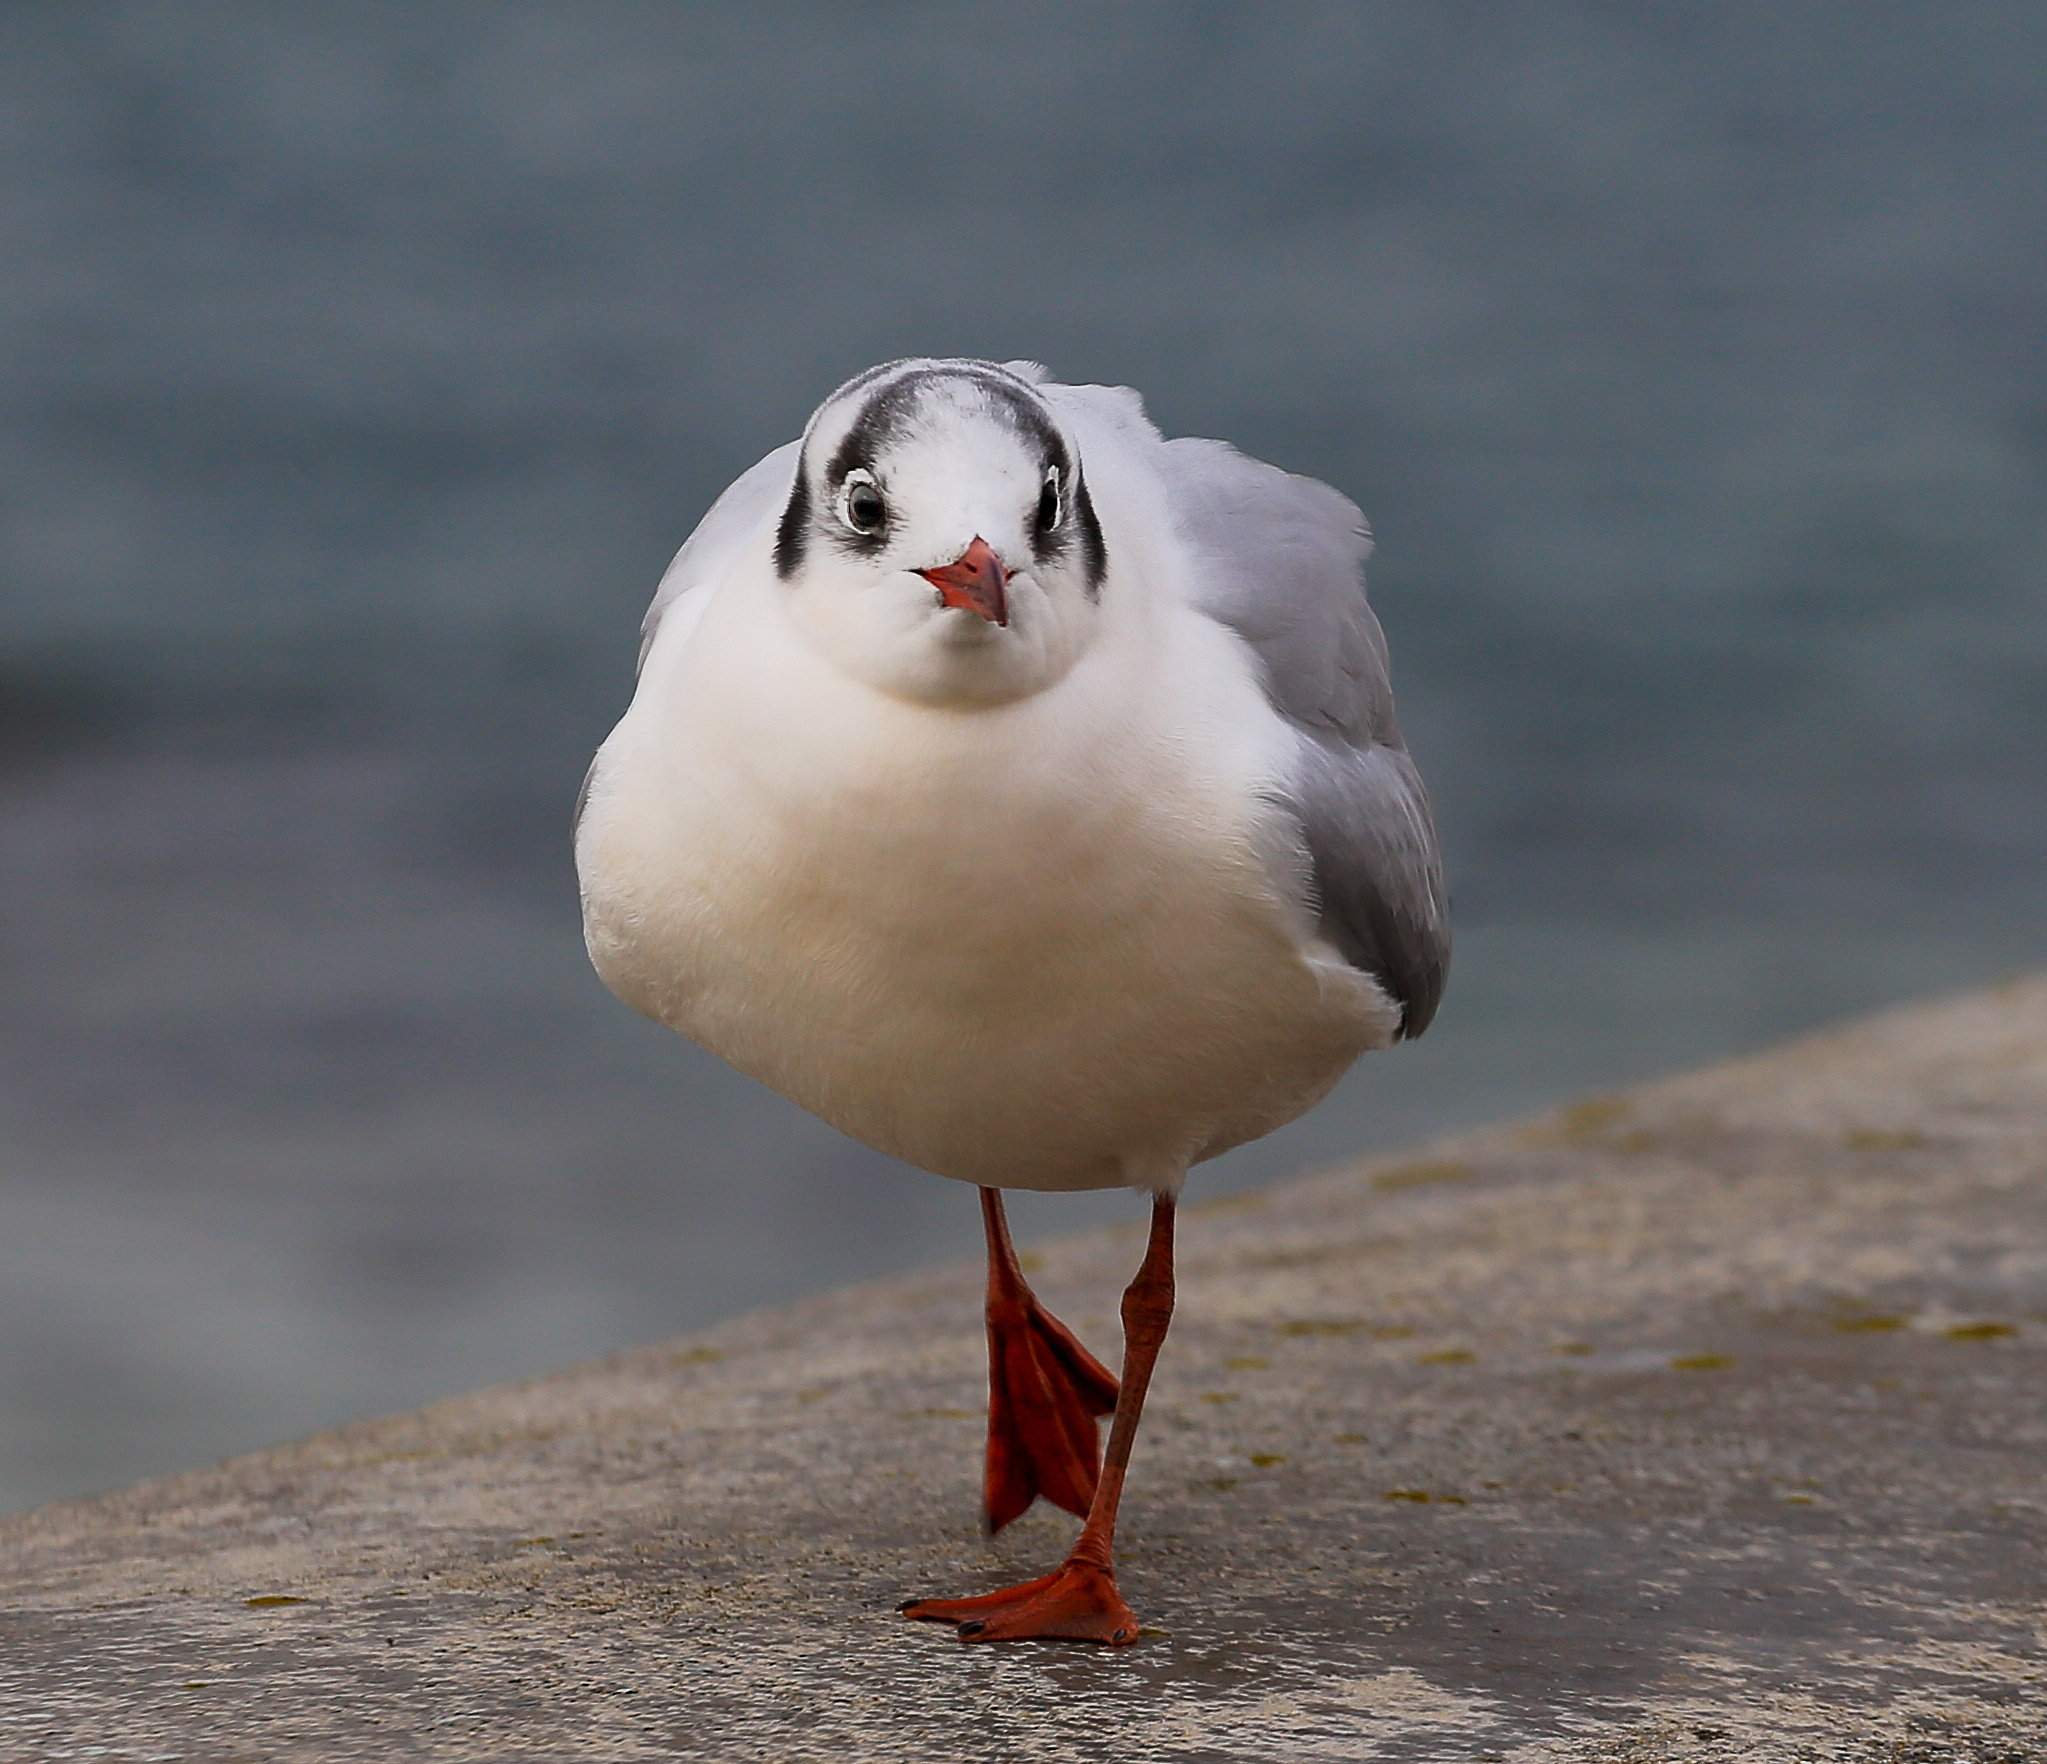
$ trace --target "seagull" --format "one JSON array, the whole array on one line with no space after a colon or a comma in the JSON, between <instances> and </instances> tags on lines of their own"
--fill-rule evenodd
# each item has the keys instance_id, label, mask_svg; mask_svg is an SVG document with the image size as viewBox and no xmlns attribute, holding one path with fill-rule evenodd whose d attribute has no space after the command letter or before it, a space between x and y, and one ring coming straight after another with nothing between
<instances>
[{"instance_id":1,"label":"seagull","mask_svg":"<svg viewBox=\"0 0 2047 1764\"><path fill-rule=\"evenodd\" d=\"M1055 1638L1127 1645L1140 1631L1113 1573L1114 1527L1147 1388L1172 1315L1176 1201L1190 1166L1273 1131L1318 1102L1359 1055L1423 1033L1445 986L1450 945L1440 858L1425 791L1396 724L1385 642L1363 590L1366 523L1341 493L1202 438L1163 439L1131 389L1057 383L1035 363L909 358L856 376L715 502L662 579L643 626L635 696L593 761L576 814L586 944L599 975L619 997L871 1147L979 1189L988 1250L989 1409L981 1517L992 1534L1042 1497L1085 1521L1061 1567L984 1597L911 1599L903 1615L952 1624L966 1643ZM1148 1248L1123 1300L1120 1378L1045 1309L1027 1285L1004 1217L1003 1190L1078 1191L1120 1186L1152 1196Z\"/></svg>"}]
</instances>

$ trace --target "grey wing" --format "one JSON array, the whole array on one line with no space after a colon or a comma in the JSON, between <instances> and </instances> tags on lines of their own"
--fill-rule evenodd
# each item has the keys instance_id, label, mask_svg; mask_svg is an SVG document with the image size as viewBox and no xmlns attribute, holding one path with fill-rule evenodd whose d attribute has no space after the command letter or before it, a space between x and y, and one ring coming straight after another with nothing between
<instances>
[{"instance_id":1,"label":"grey wing","mask_svg":"<svg viewBox=\"0 0 2047 1764\"><path fill-rule=\"evenodd\" d=\"M1402 1038L1419 1036L1434 1016L1448 975L1450 936L1440 854L1423 783L1402 742L1395 714L1384 637L1365 596L1361 569L1370 540L1360 511L1331 487L1248 458L1220 442L1184 439L1160 444L1159 457L1178 528L1195 559L1193 590L1201 609L1239 634L1263 664L1268 696L1298 736L1295 764L1283 787L1309 856L1320 931L1348 961L1378 978L1402 1005Z\"/></svg>"},{"instance_id":2,"label":"grey wing","mask_svg":"<svg viewBox=\"0 0 2047 1764\"><path fill-rule=\"evenodd\" d=\"M662 620L687 594L708 589L763 524L774 519L788 498L801 442L792 441L771 452L731 484L707 511L666 569L642 622L635 674L642 670ZM579 787L572 816L572 834L580 828L597 764L594 758Z\"/></svg>"},{"instance_id":3,"label":"grey wing","mask_svg":"<svg viewBox=\"0 0 2047 1764\"><path fill-rule=\"evenodd\" d=\"M715 501L670 564L643 619L637 666L642 668L664 615L684 596L715 581L734 557L765 523L777 517L789 496L801 443L794 440L774 450L737 479Z\"/></svg>"}]
</instances>

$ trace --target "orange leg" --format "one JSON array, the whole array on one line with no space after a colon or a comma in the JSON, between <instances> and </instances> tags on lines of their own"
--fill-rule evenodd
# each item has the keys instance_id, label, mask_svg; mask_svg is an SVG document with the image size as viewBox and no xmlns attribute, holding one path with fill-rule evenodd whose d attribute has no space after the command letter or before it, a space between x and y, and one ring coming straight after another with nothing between
<instances>
[{"instance_id":1,"label":"orange leg","mask_svg":"<svg viewBox=\"0 0 2047 1764\"><path fill-rule=\"evenodd\" d=\"M978 1642L1029 1639L1076 1639L1121 1646L1137 1639L1138 1621L1117 1590L1113 1569L1113 1539L1118 1506L1149 1380L1170 1322L1174 1296L1173 1261L1174 1199L1161 1195L1155 1199L1149 1244L1143 1263L1122 1299L1125 1336L1124 1367L1107 1450L1084 1528L1064 1564L1050 1575L989 1595L953 1600L914 1600L900 1608L911 1619L956 1623L961 1641Z\"/></svg>"},{"instance_id":2,"label":"orange leg","mask_svg":"<svg viewBox=\"0 0 2047 1764\"><path fill-rule=\"evenodd\" d=\"M991 1535L1021 1515L1039 1495L1077 1515L1086 1515L1096 1491L1100 1450L1096 1418L1115 1409L1118 1382L1064 1326L1043 1309L1024 1280L1009 1234L1000 1190L981 1189L989 1262L986 1320L989 1355L989 1424L984 1485L984 1523Z\"/></svg>"}]
</instances>

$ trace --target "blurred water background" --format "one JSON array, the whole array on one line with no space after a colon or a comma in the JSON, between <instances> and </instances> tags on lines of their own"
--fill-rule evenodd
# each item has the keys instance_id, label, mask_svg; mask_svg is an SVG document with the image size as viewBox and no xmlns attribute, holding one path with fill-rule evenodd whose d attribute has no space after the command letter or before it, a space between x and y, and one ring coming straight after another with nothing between
<instances>
[{"instance_id":1,"label":"blurred water background","mask_svg":"<svg viewBox=\"0 0 2047 1764\"><path fill-rule=\"evenodd\" d=\"M0 1047L0 1509L98 1487L621 1346L821 1286L972 1251L973 1196L846 1142L612 1002L582 959L565 825L582 765L628 696L637 615L709 498L853 370L905 352L1040 357L1064 377L1135 383L1169 432L1212 434L1343 487L1377 525L1373 586L1450 857L1461 948L1446 1011L1426 1041L1366 1066L1316 1115L1196 1178L1207 1193L1727 1052L1900 996L1980 981L2045 958L2047 11L2029 3L1102 5L156 4L0 5ZM1026 1233L1129 1210L1110 1197L1025 1208Z\"/></svg>"}]
</instances>

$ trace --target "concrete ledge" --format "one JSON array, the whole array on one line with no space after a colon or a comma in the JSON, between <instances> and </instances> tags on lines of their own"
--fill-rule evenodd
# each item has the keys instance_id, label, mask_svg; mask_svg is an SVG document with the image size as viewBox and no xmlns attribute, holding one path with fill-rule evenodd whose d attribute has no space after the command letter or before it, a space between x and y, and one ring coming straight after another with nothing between
<instances>
[{"instance_id":1,"label":"concrete ledge","mask_svg":"<svg viewBox=\"0 0 2047 1764\"><path fill-rule=\"evenodd\" d=\"M908 1593L972 1591L1051 1565L1070 1526L1036 1513L991 1547L974 1530L983 1373L975 1270L844 1293L608 1362L0 1523L0 1757L113 1759L1324 1759L2036 1761L2047 1749L2047 991L2047 977L1887 1017L1743 1062L1245 1200L1189 1210L1180 1303L1126 1504L1124 1589L1158 1634L1118 1654L1047 1646L976 1650L892 1614ZM1060 1245L1035 1276L1052 1304L1105 1351L1135 1230Z\"/></svg>"}]
</instances>

